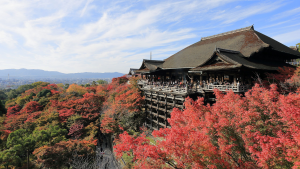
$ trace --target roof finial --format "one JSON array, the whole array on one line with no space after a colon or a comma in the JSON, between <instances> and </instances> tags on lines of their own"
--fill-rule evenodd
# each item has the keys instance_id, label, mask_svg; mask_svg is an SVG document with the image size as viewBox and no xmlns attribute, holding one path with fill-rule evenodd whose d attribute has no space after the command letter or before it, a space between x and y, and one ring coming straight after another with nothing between
<instances>
[{"instance_id":1,"label":"roof finial","mask_svg":"<svg viewBox=\"0 0 300 169\"><path fill-rule=\"evenodd\" d=\"M152 60L152 50L150 53L150 60Z\"/></svg>"}]
</instances>

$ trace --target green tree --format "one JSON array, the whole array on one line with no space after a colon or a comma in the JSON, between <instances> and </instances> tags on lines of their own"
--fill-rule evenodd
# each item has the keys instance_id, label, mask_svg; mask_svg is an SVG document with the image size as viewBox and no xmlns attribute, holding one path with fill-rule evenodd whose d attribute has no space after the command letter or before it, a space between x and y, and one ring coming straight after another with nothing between
<instances>
[{"instance_id":1,"label":"green tree","mask_svg":"<svg viewBox=\"0 0 300 169\"><path fill-rule=\"evenodd\" d=\"M16 91L18 94L24 93L25 91L30 89L34 88L34 86L30 84L25 84L27 85L22 85L17 88Z\"/></svg>"},{"instance_id":2,"label":"green tree","mask_svg":"<svg viewBox=\"0 0 300 169\"><path fill-rule=\"evenodd\" d=\"M68 89L70 85L69 84L65 84L63 88L66 89Z\"/></svg>"},{"instance_id":3,"label":"green tree","mask_svg":"<svg viewBox=\"0 0 300 169\"><path fill-rule=\"evenodd\" d=\"M39 81L31 84L33 87L41 86L39 87L44 87L50 84L51 83Z\"/></svg>"},{"instance_id":4,"label":"green tree","mask_svg":"<svg viewBox=\"0 0 300 169\"><path fill-rule=\"evenodd\" d=\"M8 169L9 166L18 166L20 165L22 160L21 159L20 157L16 155L16 151L11 149L9 149L7 150L1 151L0 154L0 163L7 169Z\"/></svg>"},{"instance_id":5,"label":"green tree","mask_svg":"<svg viewBox=\"0 0 300 169\"><path fill-rule=\"evenodd\" d=\"M36 147L39 147L45 145L53 146L55 144L61 141L66 141L65 135L69 132L67 130L62 128L58 125L51 125L46 127L48 128L44 130L36 129L33 133L34 138L35 136L36 142Z\"/></svg>"},{"instance_id":6,"label":"green tree","mask_svg":"<svg viewBox=\"0 0 300 169\"><path fill-rule=\"evenodd\" d=\"M108 84L108 82L104 80L101 80L101 79L96 82L99 84Z\"/></svg>"},{"instance_id":7,"label":"green tree","mask_svg":"<svg viewBox=\"0 0 300 169\"><path fill-rule=\"evenodd\" d=\"M6 127L5 129L4 124L6 117L7 116L3 115L1 116L0 117L0 152L4 150L6 147L6 138L8 133L5 131Z\"/></svg>"},{"instance_id":8,"label":"green tree","mask_svg":"<svg viewBox=\"0 0 300 169\"><path fill-rule=\"evenodd\" d=\"M48 93L52 94L50 93L52 92L48 89L44 89L38 93L37 96L37 97L41 98L39 97L43 97L47 96Z\"/></svg>"},{"instance_id":9,"label":"green tree","mask_svg":"<svg viewBox=\"0 0 300 169\"><path fill-rule=\"evenodd\" d=\"M51 98L43 97L37 100L40 105L45 106L49 103L50 99Z\"/></svg>"},{"instance_id":10,"label":"green tree","mask_svg":"<svg viewBox=\"0 0 300 169\"><path fill-rule=\"evenodd\" d=\"M7 110L5 108L4 103L3 105L2 101L0 101L0 116L3 116L1 115L6 114Z\"/></svg>"},{"instance_id":11,"label":"green tree","mask_svg":"<svg viewBox=\"0 0 300 169\"><path fill-rule=\"evenodd\" d=\"M296 44L296 46L299 52L300 52L300 43Z\"/></svg>"},{"instance_id":12,"label":"green tree","mask_svg":"<svg viewBox=\"0 0 300 169\"><path fill-rule=\"evenodd\" d=\"M0 100L4 101L5 100L8 98L7 93L6 95L5 91L1 90L0 93Z\"/></svg>"},{"instance_id":13,"label":"green tree","mask_svg":"<svg viewBox=\"0 0 300 169\"><path fill-rule=\"evenodd\" d=\"M35 139L32 135L31 132L25 129L19 129L9 134L6 145L11 151L15 152L16 158L18 158L22 159L22 157L26 157L27 155L27 168L29 168L29 153L30 153L34 150L35 146Z\"/></svg>"},{"instance_id":14,"label":"green tree","mask_svg":"<svg viewBox=\"0 0 300 169\"><path fill-rule=\"evenodd\" d=\"M7 95L9 100L17 97L18 95L18 94L15 89L11 90L7 93Z\"/></svg>"}]
</instances>

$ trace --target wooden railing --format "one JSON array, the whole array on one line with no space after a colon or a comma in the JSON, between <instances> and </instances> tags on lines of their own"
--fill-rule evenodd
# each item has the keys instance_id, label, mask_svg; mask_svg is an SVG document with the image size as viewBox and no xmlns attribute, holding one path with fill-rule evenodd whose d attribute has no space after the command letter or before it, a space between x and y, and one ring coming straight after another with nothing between
<instances>
[{"instance_id":1,"label":"wooden railing","mask_svg":"<svg viewBox=\"0 0 300 169\"><path fill-rule=\"evenodd\" d=\"M184 93L182 94L187 93L190 91L187 87L176 87L178 86L171 87L159 85L142 85L144 86L140 89L145 90L151 90L165 92Z\"/></svg>"},{"instance_id":2,"label":"wooden railing","mask_svg":"<svg viewBox=\"0 0 300 169\"><path fill-rule=\"evenodd\" d=\"M233 85L204 85L203 91L204 90L210 90L219 89L221 91L225 91L232 90L234 92L245 92L249 89L248 88L246 85L235 85L237 86Z\"/></svg>"},{"instance_id":3,"label":"wooden railing","mask_svg":"<svg viewBox=\"0 0 300 169\"><path fill-rule=\"evenodd\" d=\"M193 93L198 92L209 91L213 91L214 89L218 89L221 91L227 91L231 90L234 92L245 92L251 87L247 85L205 85L202 87L199 85L197 85L193 87L186 87L188 86L183 87L175 86L171 87L162 85L149 85L147 81L139 81L138 84L141 85L142 85L142 90L150 90L166 92L172 92L182 94Z\"/></svg>"}]
</instances>

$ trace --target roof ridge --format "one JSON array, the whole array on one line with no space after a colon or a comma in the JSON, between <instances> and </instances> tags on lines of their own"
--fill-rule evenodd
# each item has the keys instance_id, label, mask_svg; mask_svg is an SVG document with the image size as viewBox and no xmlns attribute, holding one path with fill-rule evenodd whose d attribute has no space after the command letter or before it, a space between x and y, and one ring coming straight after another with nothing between
<instances>
[{"instance_id":1,"label":"roof ridge","mask_svg":"<svg viewBox=\"0 0 300 169\"><path fill-rule=\"evenodd\" d=\"M164 62L164 60L154 60L144 59L142 60L149 62L147 61L152 62Z\"/></svg>"},{"instance_id":2,"label":"roof ridge","mask_svg":"<svg viewBox=\"0 0 300 169\"><path fill-rule=\"evenodd\" d=\"M240 51L231 50L222 48L216 48L217 51L222 52L236 53L240 53Z\"/></svg>"},{"instance_id":3,"label":"roof ridge","mask_svg":"<svg viewBox=\"0 0 300 169\"><path fill-rule=\"evenodd\" d=\"M201 38L201 42L203 40L205 40L217 37L226 35L238 32L249 30L254 30L254 26L252 25L247 27L246 27L230 31L214 35L210 36L204 37Z\"/></svg>"}]
</instances>

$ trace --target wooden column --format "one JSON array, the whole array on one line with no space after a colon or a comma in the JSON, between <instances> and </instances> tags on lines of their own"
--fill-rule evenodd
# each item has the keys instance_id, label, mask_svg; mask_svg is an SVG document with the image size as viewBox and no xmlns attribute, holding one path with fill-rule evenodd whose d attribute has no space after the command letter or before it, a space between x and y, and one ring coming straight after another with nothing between
<instances>
[{"instance_id":1,"label":"wooden column","mask_svg":"<svg viewBox=\"0 0 300 169\"><path fill-rule=\"evenodd\" d=\"M147 124L148 119L149 121L148 117L149 119L149 112L147 111L148 107L147 103L148 105L148 101L146 99L145 101L145 114L147 118L146 117L146 122L145 123L146 127L148 127ZM147 95L146 96L147 98Z\"/></svg>"},{"instance_id":2,"label":"wooden column","mask_svg":"<svg viewBox=\"0 0 300 169\"><path fill-rule=\"evenodd\" d=\"M151 129L153 129L153 117L152 110L152 106L153 100L152 102L153 96L151 91L150 98L151 96L150 101L150 115L151 125Z\"/></svg>"},{"instance_id":3,"label":"wooden column","mask_svg":"<svg viewBox=\"0 0 300 169\"><path fill-rule=\"evenodd\" d=\"M157 103L156 116L157 126L157 128L158 130L160 125L159 124L159 115L158 117L159 113L159 102L160 100L158 94L157 95Z\"/></svg>"},{"instance_id":4,"label":"wooden column","mask_svg":"<svg viewBox=\"0 0 300 169\"><path fill-rule=\"evenodd\" d=\"M222 78L222 82L224 82L224 74L221 74Z\"/></svg>"},{"instance_id":5,"label":"wooden column","mask_svg":"<svg viewBox=\"0 0 300 169\"><path fill-rule=\"evenodd\" d=\"M202 83L203 79L203 75L201 73L200 78L200 85L202 85L203 81Z\"/></svg>"},{"instance_id":6,"label":"wooden column","mask_svg":"<svg viewBox=\"0 0 300 169\"><path fill-rule=\"evenodd\" d=\"M236 73L235 72L234 77L234 81L233 82L235 87L237 84L236 78L237 78Z\"/></svg>"},{"instance_id":7,"label":"wooden column","mask_svg":"<svg viewBox=\"0 0 300 169\"><path fill-rule=\"evenodd\" d=\"M206 79L207 83L210 83L210 75L207 71L207 81Z\"/></svg>"},{"instance_id":8,"label":"wooden column","mask_svg":"<svg viewBox=\"0 0 300 169\"><path fill-rule=\"evenodd\" d=\"M165 117L165 127L167 127L167 94L165 94L165 115L164 113Z\"/></svg>"},{"instance_id":9,"label":"wooden column","mask_svg":"<svg viewBox=\"0 0 300 169\"><path fill-rule=\"evenodd\" d=\"M175 94L173 97L173 106L174 108L176 103L175 98Z\"/></svg>"}]
</instances>

